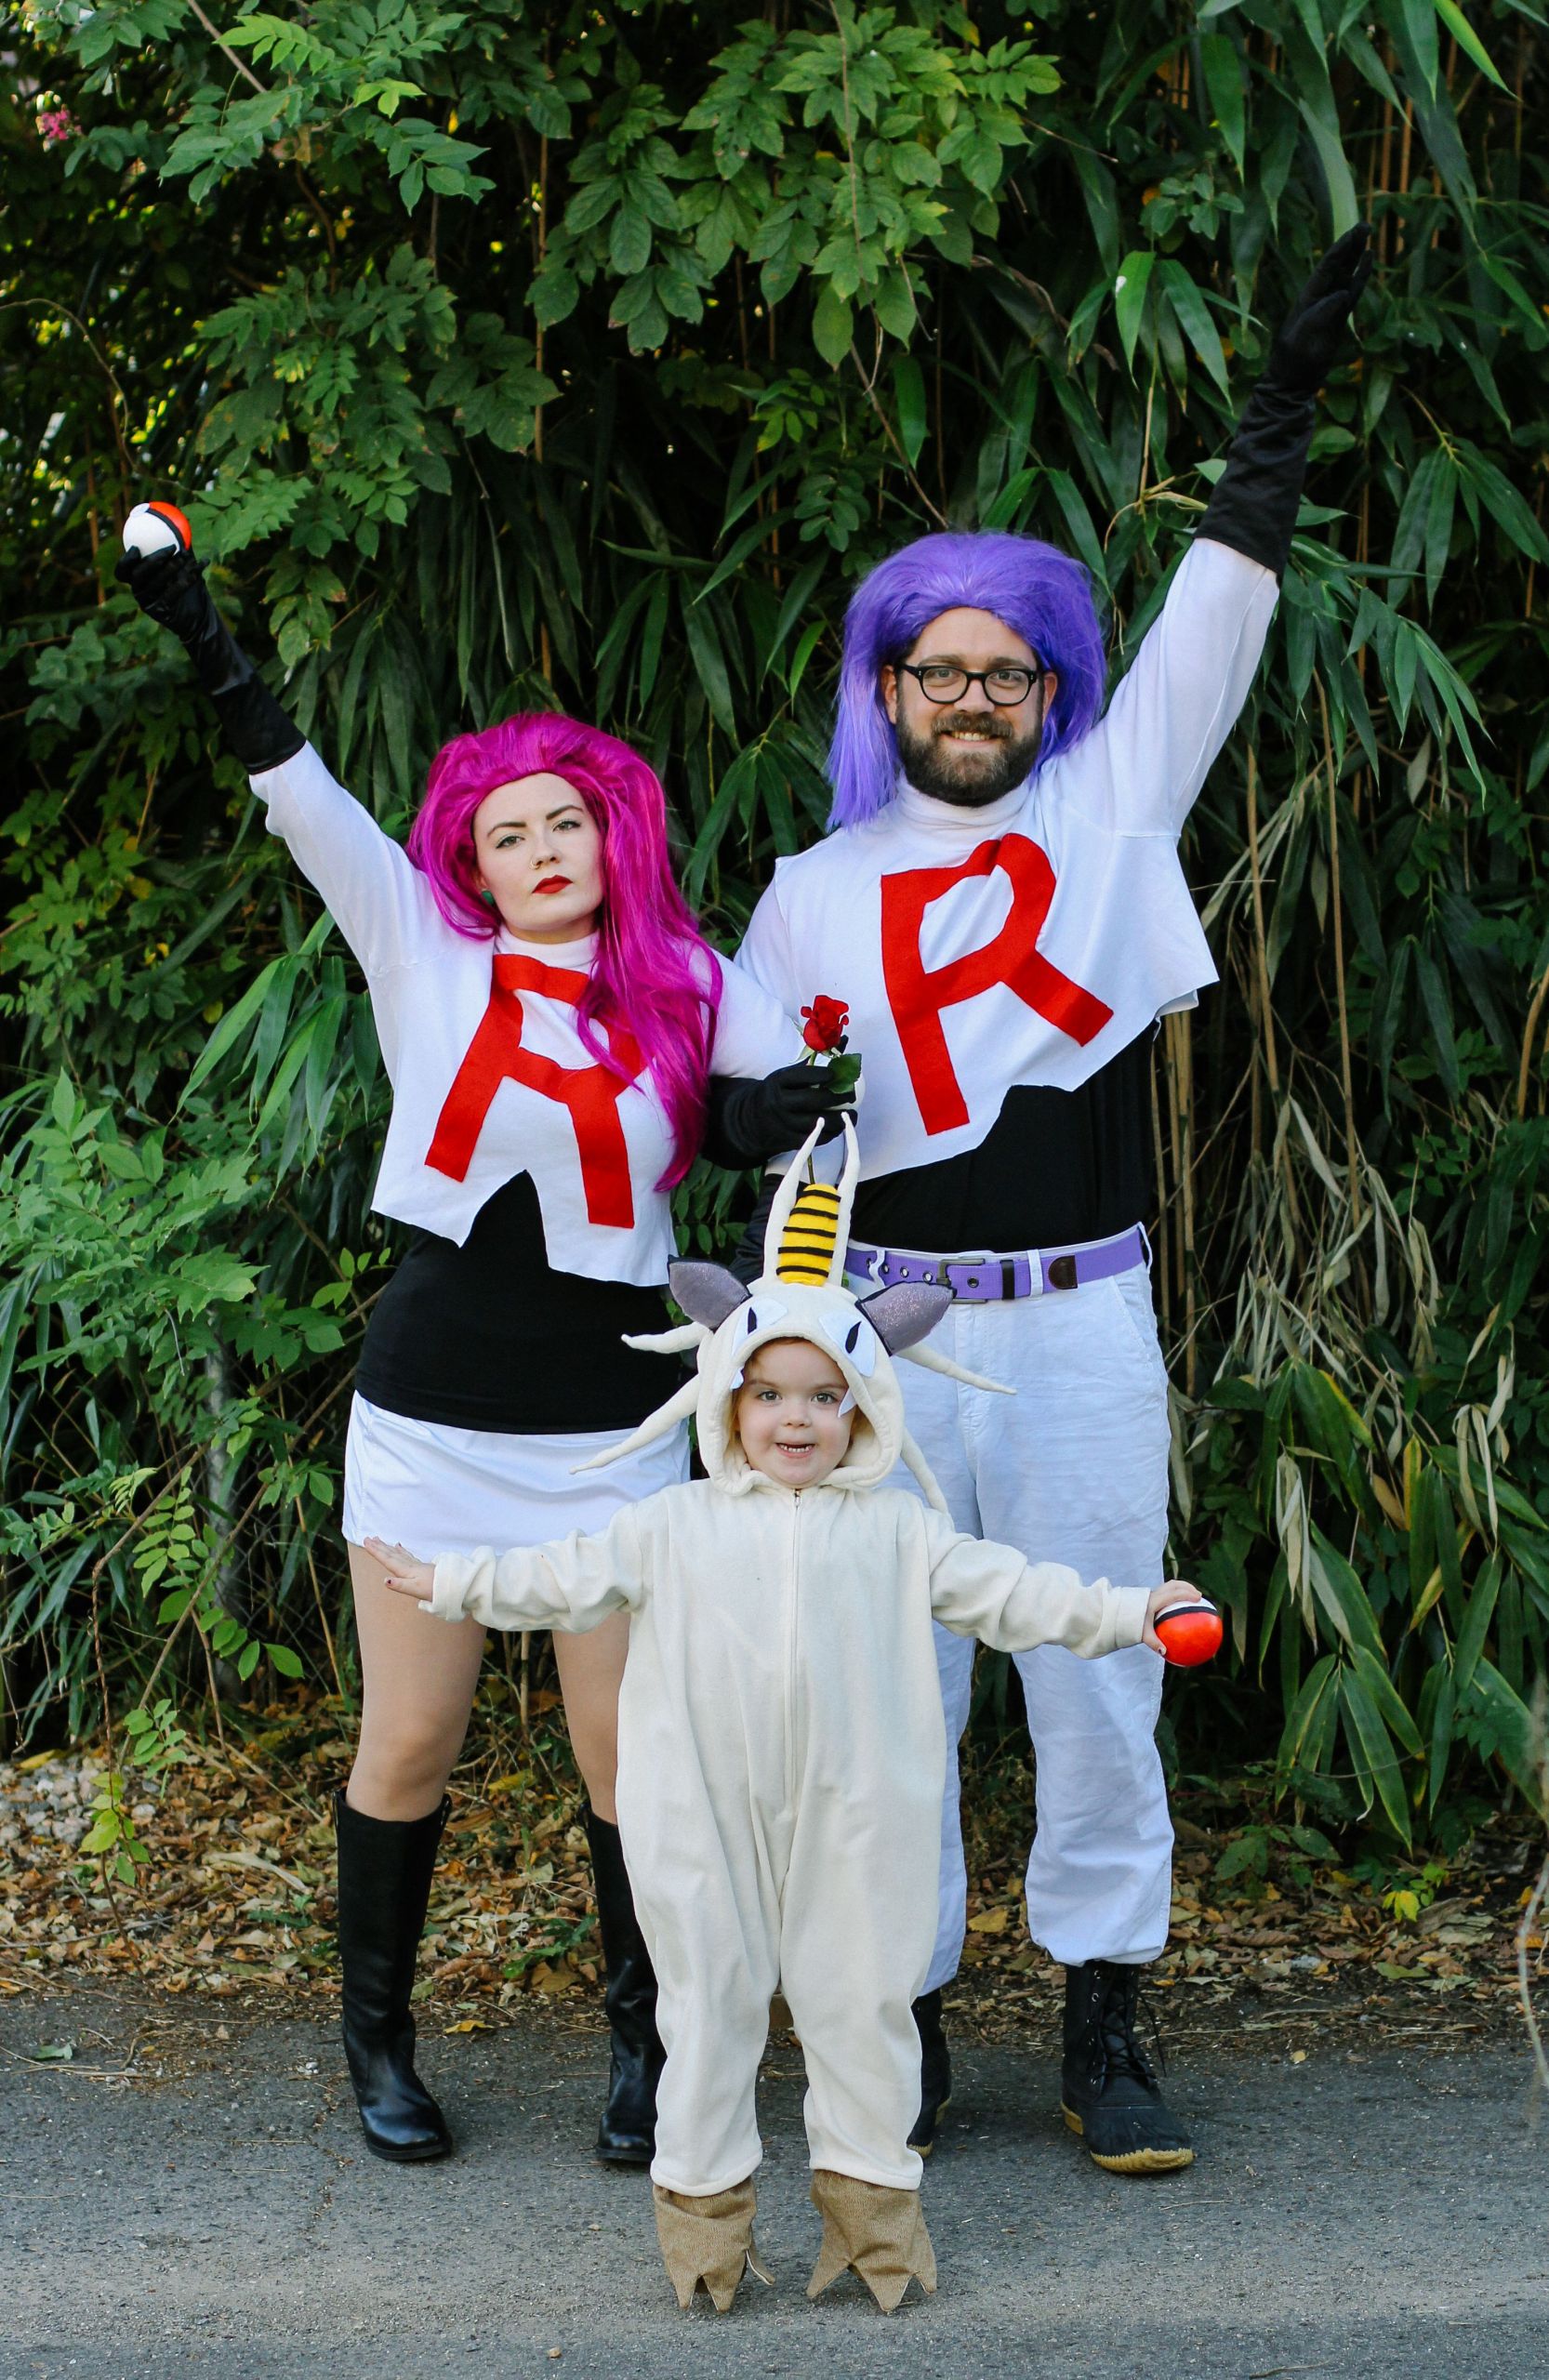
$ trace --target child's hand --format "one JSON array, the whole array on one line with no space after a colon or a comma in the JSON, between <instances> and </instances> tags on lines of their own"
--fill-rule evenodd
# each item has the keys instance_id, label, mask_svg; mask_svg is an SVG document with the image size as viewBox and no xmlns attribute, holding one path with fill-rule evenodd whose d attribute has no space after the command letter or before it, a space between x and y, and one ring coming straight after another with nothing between
<instances>
[{"instance_id":1,"label":"child's hand","mask_svg":"<svg viewBox=\"0 0 1549 2380\"><path fill-rule=\"evenodd\" d=\"M424 1603L431 1600L434 1588L434 1564L418 1559L401 1545L391 1545L369 1536L364 1541L365 1550L378 1562L386 1575L386 1584L392 1590Z\"/></svg>"},{"instance_id":2,"label":"child's hand","mask_svg":"<svg viewBox=\"0 0 1549 2380\"><path fill-rule=\"evenodd\" d=\"M1155 1630L1154 1622L1158 1614L1181 1604L1206 1600L1199 1589L1189 1582L1182 1580L1169 1580L1152 1592L1148 1601L1143 1642L1166 1658L1166 1650Z\"/></svg>"}]
</instances>

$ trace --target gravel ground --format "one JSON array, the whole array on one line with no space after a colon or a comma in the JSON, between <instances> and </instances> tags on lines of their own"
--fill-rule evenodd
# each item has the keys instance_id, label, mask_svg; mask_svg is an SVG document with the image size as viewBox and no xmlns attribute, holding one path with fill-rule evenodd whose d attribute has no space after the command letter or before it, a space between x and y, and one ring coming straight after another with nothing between
<instances>
[{"instance_id":1,"label":"gravel ground","mask_svg":"<svg viewBox=\"0 0 1549 2380\"><path fill-rule=\"evenodd\" d=\"M1428 2039L1424 2019L1352 2018L1312 2033L1271 2022L1185 2036L1168 2088L1197 2122L1199 2161L1185 2175L1128 2183L1093 2169L1058 2121L1047 2038L960 2047L958 2096L925 2182L941 2291L884 2320L850 2281L812 2308L802 2295L818 2228L807 2202L797 2052L776 2045L765 2072L760 2238L779 2286L745 2285L733 2318L678 2314L658 2265L644 2177L602 2172L589 2155L601 2063L595 2036L531 2002L509 2030L428 2038L423 2061L456 2123L461 2153L444 2166L401 2171L363 2153L333 2033L306 2018L80 1990L0 2003L0 2380L385 2380L557 2372L576 2380L689 2380L806 2372L957 2380L1058 2372L1062 2380L1539 2380L1549 2364L1549 2123L1521 2038Z\"/></svg>"}]
</instances>

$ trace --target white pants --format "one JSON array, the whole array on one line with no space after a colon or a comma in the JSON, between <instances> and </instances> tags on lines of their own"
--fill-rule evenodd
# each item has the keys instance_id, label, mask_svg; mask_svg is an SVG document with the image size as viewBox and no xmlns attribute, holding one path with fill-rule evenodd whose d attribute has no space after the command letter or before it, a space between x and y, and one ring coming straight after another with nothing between
<instances>
[{"instance_id":1,"label":"white pants","mask_svg":"<svg viewBox=\"0 0 1549 2380\"><path fill-rule=\"evenodd\" d=\"M1145 1268L1115 1278L1019 1301L953 1306L933 1338L945 1354L1016 1389L1015 1397L990 1396L900 1361L907 1420L960 1527L1119 1585L1151 1587L1162 1582L1168 1511L1167 1386ZM1037 1828L1025 1879L1030 1937L1066 1965L1098 1958L1139 1964L1160 1955L1169 1925L1172 1833L1155 1736L1164 1667L1143 1646L1089 1662L1048 1646L1016 1656L1037 1760ZM924 1990L935 1989L957 1973L964 1934L966 1884L958 1800L957 1742L968 1719L974 1645L936 1627L935 1637L949 1752L942 1825L937 1937Z\"/></svg>"}]
</instances>

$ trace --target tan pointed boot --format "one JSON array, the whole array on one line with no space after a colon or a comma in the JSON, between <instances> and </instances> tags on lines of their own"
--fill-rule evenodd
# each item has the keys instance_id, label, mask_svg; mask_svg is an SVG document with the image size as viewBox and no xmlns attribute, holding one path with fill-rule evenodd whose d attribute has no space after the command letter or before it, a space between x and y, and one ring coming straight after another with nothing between
<instances>
[{"instance_id":1,"label":"tan pointed boot","mask_svg":"<svg viewBox=\"0 0 1549 2380\"><path fill-rule=\"evenodd\" d=\"M918 2191L874 2185L846 2175L817 2168L813 2175L810 2198L824 2218L823 2242L806 2294L815 2299L845 2268L856 2271L883 2312L894 2310L913 2278L924 2292L933 2294L936 2285L935 2261Z\"/></svg>"},{"instance_id":2,"label":"tan pointed boot","mask_svg":"<svg viewBox=\"0 0 1549 2380\"><path fill-rule=\"evenodd\" d=\"M653 2186L658 2237L666 2268L682 2309L689 2308L700 2285L705 2288L720 2313L729 2312L745 2271L751 2270L763 2283L772 2284L773 2277L758 2257L753 2236L755 2191L750 2178L729 2189L708 2196L693 2196Z\"/></svg>"}]
</instances>

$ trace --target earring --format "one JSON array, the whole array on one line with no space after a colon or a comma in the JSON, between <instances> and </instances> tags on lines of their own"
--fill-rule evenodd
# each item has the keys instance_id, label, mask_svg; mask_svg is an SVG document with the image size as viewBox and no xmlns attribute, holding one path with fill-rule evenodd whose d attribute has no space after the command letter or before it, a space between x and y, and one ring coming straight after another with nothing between
<instances>
[{"instance_id":1,"label":"earring","mask_svg":"<svg viewBox=\"0 0 1549 2380\"><path fill-rule=\"evenodd\" d=\"M496 906L496 895L487 886L480 889L479 896L483 903L492 908Z\"/></svg>"}]
</instances>

